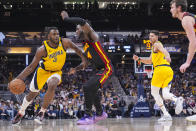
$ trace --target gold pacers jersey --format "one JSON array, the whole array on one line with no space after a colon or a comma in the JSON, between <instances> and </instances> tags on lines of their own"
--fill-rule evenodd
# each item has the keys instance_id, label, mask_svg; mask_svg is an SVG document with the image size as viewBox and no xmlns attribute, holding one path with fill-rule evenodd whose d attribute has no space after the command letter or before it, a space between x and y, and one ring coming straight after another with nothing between
<instances>
[{"instance_id":1,"label":"gold pacers jersey","mask_svg":"<svg viewBox=\"0 0 196 131\"><path fill-rule=\"evenodd\" d=\"M159 65L170 65L170 63L165 59L165 55L161 52L160 51L156 52L154 52L154 48L152 46L152 62L154 67L155 67ZM162 44L159 40L158 42Z\"/></svg>"},{"instance_id":2,"label":"gold pacers jersey","mask_svg":"<svg viewBox=\"0 0 196 131\"><path fill-rule=\"evenodd\" d=\"M171 85L171 82L173 78L173 71L171 67L170 68L170 63L165 59L165 55L161 52L160 51L154 52L153 47L152 50L152 62L154 67L154 71L151 83L151 85L157 87L162 88L167 87L170 83ZM161 43L160 41L159 43Z\"/></svg>"},{"instance_id":3,"label":"gold pacers jersey","mask_svg":"<svg viewBox=\"0 0 196 131\"><path fill-rule=\"evenodd\" d=\"M47 71L60 71L63 67L64 63L65 65L66 57L66 52L63 47L61 40L59 40L59 44L57 48L53 48L48 45L47 41L44 41L44 45L46 49L47 53L47 56L42 58L41 65L42 68Z\"/></svg>"}]
</instances>

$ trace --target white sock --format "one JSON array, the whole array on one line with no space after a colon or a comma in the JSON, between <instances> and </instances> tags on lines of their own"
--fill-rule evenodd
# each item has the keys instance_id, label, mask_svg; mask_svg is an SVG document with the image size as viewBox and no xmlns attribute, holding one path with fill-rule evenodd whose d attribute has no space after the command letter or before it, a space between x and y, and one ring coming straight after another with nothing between
<instances>
[{"instance_id":1,"label":"white sock","mask_svg":"<svg viewBox=\"0 0 196 131\"><path fill-rule=\"evenodd\" d=\"M19 112L21 115L25 115L25 111L26 109L29 105L29 103L30 105L32 101L28 102L26 99L26 95L23 100L23 102L20 108Z\"/></svg>"},{"instance_id":2,"label":"white sock","mask_svg":"<svg viewBox=\"0 0 196 131\"><path fill-rule=\"evenodd\" d=\"M159 106L164 115L169 115L169 114L165 107L163 103L163 100L159 93L160 89L159 87L151 86L151 93L155 100L157 105Z\"/></svg>"},{"instance_id":3,"label":"white sock","mask_svg":"<svg viewBox=\"0 0 196 131\"><path fill-rule=\"evenodd\" d=\"M162 106L159 106L164 115L169 115L169 114L164 105L160 105Z\"/></svg>"},{"instance_id":4,"label":"white sock","mask_svg":"<svg viewBox=\"0 0 196 131\"><path fill-rule=\"evenodd\" d=\"M170 86L169 84L169 86L162 89L163 98L166 100L171 100L175 102L176 103L177 102L177 98L174 94L170 93L171 84Z\"/></svg>"}]
</instances>

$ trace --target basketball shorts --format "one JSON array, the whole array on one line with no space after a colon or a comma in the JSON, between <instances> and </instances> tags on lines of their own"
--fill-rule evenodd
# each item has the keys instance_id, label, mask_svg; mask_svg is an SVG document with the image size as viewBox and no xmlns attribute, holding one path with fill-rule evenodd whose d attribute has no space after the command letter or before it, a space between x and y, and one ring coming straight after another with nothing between
<instances>
[{"instance_id":1,"label":"basketball shorts","mask_svg":"<svg viewBox=\"0 0 196 131\"><path fill-rule=\"evenodd\" d=\"M169 66L157 66L159 67L155 67L151 83L151 85L157 87L162 88L166 87L170 84L171 84L173 77L174 74L172 68Z\"/></svg>"},{"instance_id":2,"label":"basketball shorts","mask_svg":"<svg viewBox=\"0 0 196 131\"><path fill-rule=\"evenodd\" d=\"M38 67L34 74L33 78L30 84L30 91L35 92L39 92L41 89L42 91L42 89L46 82L47 83L48 83L50 79L54 78L54 77L59 79L59 85L61 82L62 71L57 71L53 72L51 71L47 71L45 70L40 67Z\"/></svg>"}]
</instances>

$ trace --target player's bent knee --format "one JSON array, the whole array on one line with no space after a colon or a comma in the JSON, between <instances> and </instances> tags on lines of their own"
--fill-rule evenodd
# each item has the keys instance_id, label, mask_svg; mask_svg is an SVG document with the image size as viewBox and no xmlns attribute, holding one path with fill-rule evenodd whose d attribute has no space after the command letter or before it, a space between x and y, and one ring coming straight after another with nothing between
<instances>
[{"instance_id":1,"label":"player's bent knee","mask_svg":"<svg viewBox=\"0 0 196 131\"><path fill-rule=\"evenodd\" d=\"M169 99L169 92L163 90L162 95L164 99Z\"/></svg>"},{"instance_id":2,"label":"player's bent knee","mask_svg":"<svg viewBox=\"0 0 196 131\"><path fill-rule=\"evenodd\" d=\"M159 94L159 88L157 87L152 86L151 89L151 94L155 99Z\"/></svg>"},{"instance_id":3,"label":"player's bent knee","mask_svg":"<svg viewBox=\"0 0 196 131\"><path fill-rule=\"evenodd\" d=\"M51 90L55 90L59 82L59 79L55 77L54 77L50 79L47 84L48 84L48 89Z\"/></svg>"}]
</instances>

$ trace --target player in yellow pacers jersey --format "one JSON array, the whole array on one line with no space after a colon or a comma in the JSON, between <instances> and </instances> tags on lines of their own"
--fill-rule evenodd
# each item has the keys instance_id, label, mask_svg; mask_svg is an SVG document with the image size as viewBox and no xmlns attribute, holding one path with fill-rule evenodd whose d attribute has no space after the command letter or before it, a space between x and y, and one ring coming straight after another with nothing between
<instances>
[{"instance_id":1,"label":"player in yellow pacers jersey","mask_svg":"<svg viewBox=\"0 0 196 131\"><path fill-rule=\"evenodd\" d=\"M70 40L65 38L61 39L59 36L59 32L57 28L56 27L55 27L48 28L48 32L47 30L48 36L48 40L44 41L42 46L38 48L36 53L31 64L24 69L22 73L21 73L15 78L18 79L25 80L25 78L31 74L35 69L37 67L36 72L35 70L34 76L30 84L30 90L29 94L25 97L18 113L12 122L14 124L19 124L21 120L25 113L25 111L28 106L39 93L39 92L43 87L47 82L48 88L46 94L45 93L43 104L40 111L39 112L36 116L34 120L40 124L41 124L44 117L44 114L48 106L53 99L57 85L61 83L62 70L64 63L65 65L66 57L66 50L69 48L73 49L81 58L82 60L82 64L81 64L74 69L77 70L84 69L87 65L87 61L81 50ZM72 73L73 68L72 70L68 73Z\"/></svg>"},{"instance_id":2,"label":"player in yellow pacers jersey","mask_svg":"<svg viewBox=\"0 0 196 131\"><path fill-rule=\"evenodd\" d=\"M159 92L162 87L162 94L163 98L167 100L171 100L175 102L176 104L175 112L176 114L180 114L183 109L183 98L181 97L177 97L171 93L170 92L171 84L173 77L173 71L171 67L170 66L171 59L169 54L167 50L165 49L160 41L158 41L158 38L159 32L155 30L152 30L150 33L149 38L152 45L152 51L150 57L147 59L142 59L135 55L133 57L134 60L139 61L146 64L153 64L154 70L154 71L151 83L151 93L155 100L157 105L159 106L162 111L164 115L158 120L159 122L164 121L168 121L172 120L171 116L166 109L164 105L163 100L160 95Z\"/></svg>"}]
</instances>

